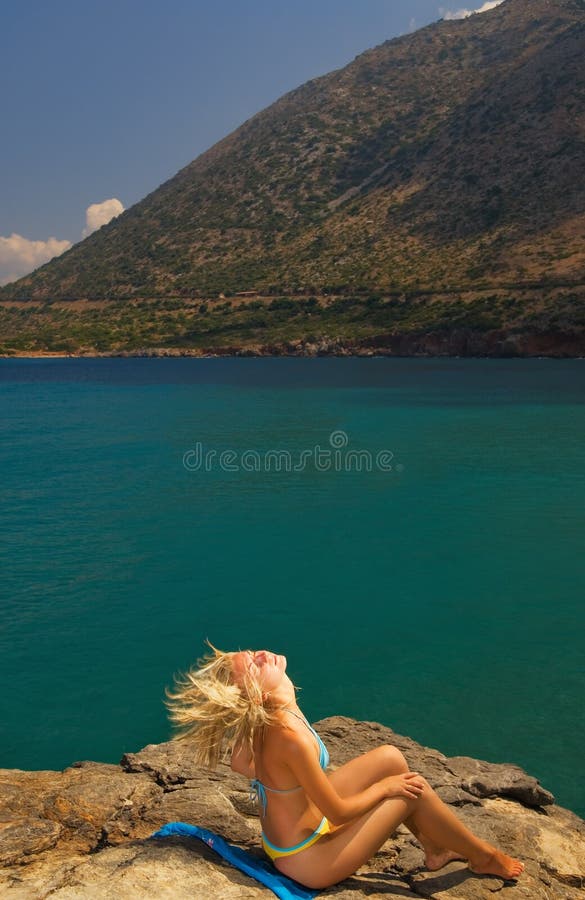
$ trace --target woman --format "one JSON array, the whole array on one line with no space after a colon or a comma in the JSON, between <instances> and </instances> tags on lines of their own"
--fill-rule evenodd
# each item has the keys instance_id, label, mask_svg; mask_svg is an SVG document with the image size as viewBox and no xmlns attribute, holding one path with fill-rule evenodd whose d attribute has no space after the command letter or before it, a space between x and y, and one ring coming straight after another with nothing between
<instances>
[{"instance_id":1,"label":"woman","mask_svg":"<svg viewBox=\"0 0 585 900\"><path fill-rule=\"evenodd\" d=\"M332 771L326 771L329 760L326 748L297 705L295 687L286 672L287 659L266 650L224 653L212 647L213 654L200 661L198 669L191 669L166 696L171 719L180 730L176 738L192 740L199 764L216 767L223 747L230 749L232 769L250 778L259 805L264 849L278 870L309 888L326 888L350 876L373 856L402 822L415 835L425 851L426 867L435 871L453 859L466 859L473 873L496 875L507 880L518 877L525 866L472 834L445 805L422 776L410 770L402 753L393 746L380 746Z\"/></svg>"}]
</instances>

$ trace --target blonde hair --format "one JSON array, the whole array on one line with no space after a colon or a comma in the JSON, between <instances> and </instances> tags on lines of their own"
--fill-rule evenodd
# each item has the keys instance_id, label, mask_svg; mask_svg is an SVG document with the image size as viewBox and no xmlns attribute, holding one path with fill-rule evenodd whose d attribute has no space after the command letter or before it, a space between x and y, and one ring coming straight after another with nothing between
<instances>
[{"instance_id":1,"label":"blonde hair","mask_svg":"<svg viewBox=\"0 0 585 900\"><path fill-rule=\"evenodd\" d=\"M279 722L273 711L264 706L262 692L256 681L247 672L243 677L241 686L235 683L232 666L235 653L220 651L207 641L212 652L201 659L185 673L175 676L175 690L165 689L165 705L169 711L169 717L177 732L171 739L193 743L196 763L209 768L216 768L223 750L227 751L236 746L246 747L253 758L254 737L257 729Z\"/></svg>"}]
</instances>

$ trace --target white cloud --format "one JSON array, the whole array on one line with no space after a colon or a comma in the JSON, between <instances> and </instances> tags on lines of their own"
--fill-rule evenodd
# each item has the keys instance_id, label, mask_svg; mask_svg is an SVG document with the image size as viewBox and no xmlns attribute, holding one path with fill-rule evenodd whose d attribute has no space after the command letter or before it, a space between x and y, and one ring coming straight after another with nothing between
<instances>
[{"instance_id":1,"label":"white cloud","mask_svg":"<svg viewBox=\"0 0 585 900\"><path fill-rule=\"evenodd\" d=\"M124 212L124 205L116 198L111 198L99 203L91 204L86 211L86 226L83 230L82 235L85 238L123 212Z\"/></svg>"},{"instance_id":2,"label":"white cloud","mask_svg":"<svg viewBox=\"0 0 585 900\"><path fill-rule=\"evenodd\" d=\"M469 9L463 8L456 11L451 11L447 10L443 7L439 7L439 12L444 19L449 20L463 19L475 14L479 14L492 9L501 4L504 0L487 0L482 6L476 9Z\"/></svg>"},{"instance_id":3,"label":"white cloud","mask_svg":"<svg viewBox=\"0 0 585 900\"><path fill-rule=\"evenodd\" d=\"M0 285L7 284L28 274L40 266L69 249L73 244L69 241L51 237L44 241L36 241L30 240L14 232L10 237L0 237ZM124 205L116 198L111 198L99 203L91 204L86 210L86 226L83 230L82 237L86 237L104 225L124 211Z\"/></svg>"},{"instance_id":4,"label":"white cloud","mask_svg":"<svg viewBox=\"0 0 585 900\"><path fill-rule=\"evenodd\" d=\"M70 241L57 239L52 237L45 241L36 241L30 240L14 232L10 237L0 237L0 285L14 281L69 249L72 245Z\"/></svg>"}]
</instances>

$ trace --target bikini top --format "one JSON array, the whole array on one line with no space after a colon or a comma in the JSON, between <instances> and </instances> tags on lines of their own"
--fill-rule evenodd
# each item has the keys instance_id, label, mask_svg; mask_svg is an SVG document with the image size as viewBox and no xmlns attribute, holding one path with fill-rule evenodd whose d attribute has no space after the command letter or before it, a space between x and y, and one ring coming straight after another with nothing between
<instances>
[{"instance_id":1,"label":"bikini top","mask_svg":"<svg viewBox=\"0 0 585 900\"><path fill-rule=\"evenodd\" d=\"M281 790L269 787L257 779L251 780L250 789L251 789L250 798L260 803L262 807L262 814L266 815L267 799L266 792L281 794L288 794L302 789L301 785L288 789ZM320 766L324 771L330 763L330 757L327 749L323 741L304 716L300 715L287 707L283 707L283 710L287 711L297 718L304 722L316 739L319 747L319 762Z\"/></svg>"}]
</instances>

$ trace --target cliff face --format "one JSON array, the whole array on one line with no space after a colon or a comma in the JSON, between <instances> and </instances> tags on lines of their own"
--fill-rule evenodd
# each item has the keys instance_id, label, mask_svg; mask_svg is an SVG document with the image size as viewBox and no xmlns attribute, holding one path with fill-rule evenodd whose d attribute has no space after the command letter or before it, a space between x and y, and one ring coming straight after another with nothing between
<instances>
[{"instance_id":1,"label":"cliff face","mask_svg":"<svg viewBox=\"0 0 585 900\"><path fill-rule=\"evenodd\" d=\"M125 755L118 766L82 761L60 772L0 770L0 893L7 898L57 898L61 900L114 897L130 900L149 897L197 900L273 897L270 892L222 862L202 843L181 838L148 841L148 836L166 822L182 820L217 831L233 842L259 855L259 821L245 781L223 765L217 773L207 773L194 766L185 747L171 743L148 746L138 753ZM515 765L497 765L462 757L450 758L378 725L333 716L316 725L329 747L334 766L383 743L392 743L404 751L411 768L425 775L441 796L476 833L525 861L526 871L510 890L517 900L574 900L585 895L585 821L555 805L553 796ZM454 862L434 874L422 868L423 854L410 832L401 827L374 858L354 876L326 893L347 900L390 897L488 898L505 886L499 878L473 876L462 862Z\"/></svg>"}]
</instances>

